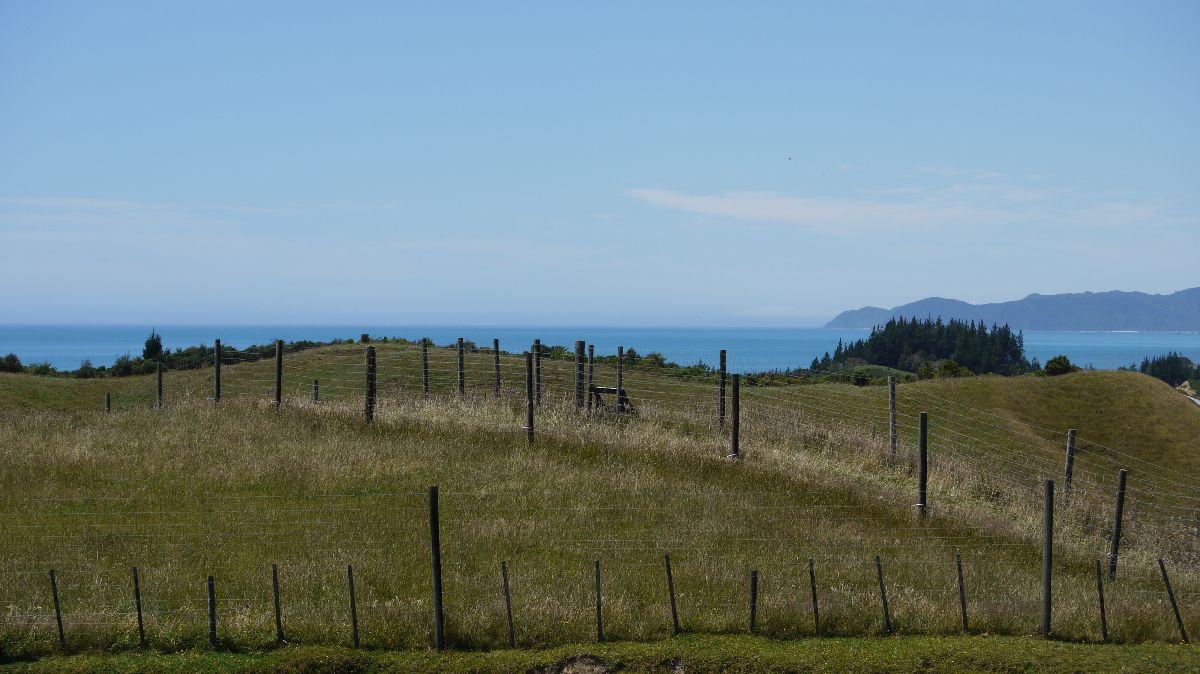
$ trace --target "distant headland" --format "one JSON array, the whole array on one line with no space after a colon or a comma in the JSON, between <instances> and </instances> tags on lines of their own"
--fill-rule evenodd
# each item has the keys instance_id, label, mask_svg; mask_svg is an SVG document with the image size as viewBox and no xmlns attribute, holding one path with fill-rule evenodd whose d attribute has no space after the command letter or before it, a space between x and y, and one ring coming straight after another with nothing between
<instances>
[{"instance_id":1,"label":"distant headland","mask_svg":"<svg viewBox=\"0 0 1200 674\"><path fill-rule=\"evenodd\" d=\"M1020 300L995 303L973 304L958 300L932 297L889 309L870 306L842 312L826 324L827 328L869 328L886 322L893 317L923 318L927 317L981 321L987 324L1010 325L1013 329L1052 331L1200 331L1200 286L1164 295L1119 291L1072 293L1049 295L1031 294Z\"/></svg>"}]
</instances>

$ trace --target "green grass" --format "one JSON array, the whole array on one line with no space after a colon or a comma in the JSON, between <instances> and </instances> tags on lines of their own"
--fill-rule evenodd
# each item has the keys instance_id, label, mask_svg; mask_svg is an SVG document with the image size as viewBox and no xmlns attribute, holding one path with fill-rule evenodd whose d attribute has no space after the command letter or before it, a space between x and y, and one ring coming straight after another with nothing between
<instances>
[{"instance_id":1,"label":"green grass","mask_svg":"<svg viewBox=\"0 0 1200 674\"><path fill-rule=\"evenodd\" d=\"M54 380L18 375L0 377L0 489L6 545L0 553L0 648L4 657L37 657L57 650L46 571L58 570L70 650L120 654L137 648L129 568L139 565L151 651L207 648L204 577L216 576L222 643L233 649L267 649L274 641L269 566L281 566L285 628L292 643L338 645L349 640L344 567L354 564L364 645L374 649L424 649L431 641L425 488L440 484L449 642L454 649L490 651L479 658L540 657L548 651L493 654L507 640L499 578L500 560L509 562L519 644L540 649L593 639L592 562L599 558L604 568L606 637L631 642L629 654L693 642L672 642L661 555L671 553L685 630L730 635L746 630L746 585L751 568L760 572L759 629L778 639L813 636L806 559L816 559L824 635L855 637L882 633L874 555L883 557L895 628L902 635L951 635L960 630L953 560L963 554L973 633L1033 635L1038 619L1041 508L1036 478L998 459L1004 451L1039 469L1062 460L1059 443L1033 426L1088 419L1093 402L1108 406L1107 418L1130 424L1122 437L1154 437L1137 419L1159 419L1185 434L1190 427L1138 376L1088 372L1061 378L951 380L902 385L901 455L887 451L885 390L829 384L743 389L743 462L728 461L728 435L714 426L715 391L710 382L674 379L632 369L624 374L640 416L576 415L569 402L570 363L546 362L537 444L527 447L522 430L523 361L504 359L505 397L491 399L490 354L468 358L468 397L454 400L454 354L435 349L432 400L422 400L417 350L381 346L378 423L361 423L361 349L337 346L288 356L283 410L273 410L271 362L225 367L223 403L213 406L207 370L168 373L165 410L153 411L153 380ZM1172 641L1178 638L1153 559L1166 555L1191 633L1200 632L1200 582L1191 534L1132 495L1120 579L1107 587L1111 638L1117 642ZM1079 484L1071 504L1061 503L1056 539L1055 636L1093 642L1099 637L1092 562L1106 551L1107 493L1091 489L1087 471L1112 457L1091 448L1078 458ZM913 512L913 409L934 403L931 481L932 517L920 523ZM125 386L111 416L98 411L105 386ZM866 644L941 643L924 637L847 641ZM322 403L307 401L312 378L321 378ZM999 411L1000 418L957 407L946 400ZM1170 462L1183 447L1170 444L1158 457ZM1107 433L1079 423L1081 439ZM596 377L607 384L615 373L598 367Z\"/></svg>"},{"instance_id":2,"label":"green grass","mask_svg":"<svg viewBox=\"0 0 1200 674\"><path fill-rule=\"evenodd\" d=\"M1200 475L1200 453L1193 450L1200 442L1200 411L1161 380L1137 373L1114 371L1091 371L1046 378L1024 377L986 377L958 379L916 384L915 388L927 387L940 396L971 407L988 410L1010 419L1017 429L1036 435L1046 435L1038 428L1061 429L1068 427L1078 429L1079 435L1101 445L1122 449L1150 462L1171 467L1194 476ZM1154 474L1154 469L1137 463L1135 470Z\"/></svg>"},{"instance_id":3,"label":"green grass","mask_svg":"<svg viewBox=\"0 0 1200 674\"><path fill-rule=\"evenodd\" d=\"M142 404L152 403L155 395L153 377L138 377L91 379L77 379L62 377L47 377L24 374L0 373L0 409L11 410L78 410L102 408L104 391L110 391L119 404L132 405L136 401Z\"/></svg>"},{"instance_id":4,"label":"green grass","mask_svg":"<svg viewBox=\"0 0 1200 674\"><path fill-rule=\"evenodd\" d=\"M1156 379L1129 372L1082 372L1059 377L983 377L924 381L897 386L901 454L911 456L919 412L929 412L931 462L949 461L991 478L975 490L977 497L993 502L1019 498L1038 499L1042 480L1054 479L1062 491L1067 428L1078 429L1071 516L1081 517L1080 526L1100 530L1111 516L1118 470L1128 468L1131 517L1138 524L1126 531L1163 555L1191 563L1200 558L1200 542L1195 534L1196 511L1200 504L1200 454L1200 409ZM794 415L818 423L840 423L880 438L887 437L886 392L880 387L856 388L842 385L823 384L747 390L745 407L752 418Z\"/></svg>"},{"instance_id":5,"label":"green grass","mask_svg":"<svg viewBox=\"0 0 1200 674\"><path fill-rule=\"evenodd\" d=\"M351 672L474 672L482 674L493 672L561 671L564 665L574 665L574 671L674 672L685 671L694 674L729 672L1025 672L1181 672L1200 668L1200 656L1194 648L1183 646L1093 646L1015 637L933 637L808 639L796 642L746 636L685 635L671 640L653 643L628 642L572 645L536 650L496 650L483 652L365 651L334 647L301 647L251 653L221 653L194 651L172 654L141 654L60 656L10 666L11 671L36 673L104 671L109 672L280 672L284 673Z\"/></svg>"}]
</instances>

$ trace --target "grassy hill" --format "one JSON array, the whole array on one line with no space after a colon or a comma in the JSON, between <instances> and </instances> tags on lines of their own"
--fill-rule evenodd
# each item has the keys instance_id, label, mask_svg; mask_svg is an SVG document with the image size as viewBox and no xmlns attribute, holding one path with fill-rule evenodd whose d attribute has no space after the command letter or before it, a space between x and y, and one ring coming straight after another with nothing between
<instances>
[{"instance_id":1,"label":"grassy hill","mask_svg":"<svg viewBox=\"0 0 1200 674\"><path fill-rule=\"evenodd\" d=\"M270 648L275 641L270 565L280 565L285 630L289 644L346 644L350 637L346 565L354 565L362 641L373 648L426 648L431 638L426 488L440 485L449 644L458 649L494 649L508 643L499 564L508 564L518 645L551 646L595 639L594 561L601 561L606 639L638 642L664 640L672 634L662 555L671 554L683 630L703 634L747 631L749 572L759 575L758 632L770 637L879 635L884 632L875 556L882 558L894 632L904 635L949 635L961 631L954 559L962 555L972 633L1032 635L1038 630L1040 589L1041 478L1061 480L1063 431L1080 429L1075 491L1069 503L1060 497L1056 545L1054 632L1069 641L1099 638L1093 562L1107 551L1112 469L1120 463L1133 469L1119 577L1107 586L1110 637L1121 643L1178 639L1154 559L1166 557L1190 632L1200 632L1195 506L1187 490L1196 484L1195 442L1200 409L1148 377L1126 373L1083 373L1057 378L927 381L899 386L900 444L894 456L887 441L886 390L827 383L742 389L742 462L729 461L728 429L716 425L716 385L633 368L623 374L639 415L577 414L571 402L572 364L546 361L535 445L524 441L524 361L502 357L502 397L495 400L491 353L467 356L465 396L457 398L457 357L447 349L430 351L430 400L422 393L419 348L380 344L377 422L362 423L362 347L337 346L289 355L285 363L283 407L273 408L273 362L229 364L223 369L223 400L213 405L211 370L170 371L164 380L165 408L154 410L154 379L74 380L0 376L0 492L4 497L0 645L6 658L49 653L57 649L47 570L57 572L69 648L119 652L138 643L129 567L139 566L149 645L161 651L207 645L205 576L216 577L220 638L231 648ZM931 413L930 518L915 515L915 415ZM808 559L813 558L821 620L813 624ZM100 412L104 390L114 392L114 414ZM596 380L610 385L616 372L597 366ZM320 402L311 402L312 379L320 379Z\"/></svg>"},{"instance_id":2,"label":"grassy hill","mask_svg":"<svg viewBox=\"0 0 1200 674\"><path fill-rule=\"evenodd\" d=\"M1006 378L984 377L921 382L913 387L919 390L927 388L939 397L973 408L986 410L1010 420L1013 428L1027 434L1048 437L1047 429L1075 428L1095 445L1117 448L1142 460L1171 467L1180 472L1200 477L1200 410L1161 380L1131 372L1111 371L1092 371L1045 378L1023 377Z\"/></svg>"}]
</instances>

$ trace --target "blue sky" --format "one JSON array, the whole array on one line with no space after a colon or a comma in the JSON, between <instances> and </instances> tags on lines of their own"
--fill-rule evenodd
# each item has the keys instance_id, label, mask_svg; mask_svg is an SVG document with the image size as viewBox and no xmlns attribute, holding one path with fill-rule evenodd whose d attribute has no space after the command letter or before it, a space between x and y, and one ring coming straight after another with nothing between
<instances>
[{"instance_id":1,"label":"blue sky","mask_svg":"<svg viewBox=\"0 0 1200 674\"><path fill-rule=\"evenodd\" d=\"M996 302L1029 294L1114 289L1167 292L1200 284L1195 255L1200 249L1200 4L1192 2L570 3L0 2L0 322L651 325L810 325L862 304L890 306L932 295Z\"/></svg>"}]
</instances>

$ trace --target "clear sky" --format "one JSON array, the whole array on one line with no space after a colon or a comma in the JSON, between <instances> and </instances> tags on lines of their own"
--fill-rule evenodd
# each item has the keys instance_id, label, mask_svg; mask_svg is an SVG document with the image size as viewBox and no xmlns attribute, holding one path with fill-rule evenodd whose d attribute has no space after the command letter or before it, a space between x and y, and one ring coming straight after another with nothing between
<instances>
[{"instance_id":1,"label":"clear sky","mask_svg":"<svg viewBox=\"0 0 1200 674\"><path fill-rule=\"evenodd\" d=\"M313 3L293 2L0 2L0 322L648 325L810 325L862 304L890 306L937 294L976 302L1015 299L1026 294L1115 289L1167 292L1200 284L1200 2L605 2Z\"/></svg>"}]
</instances>

